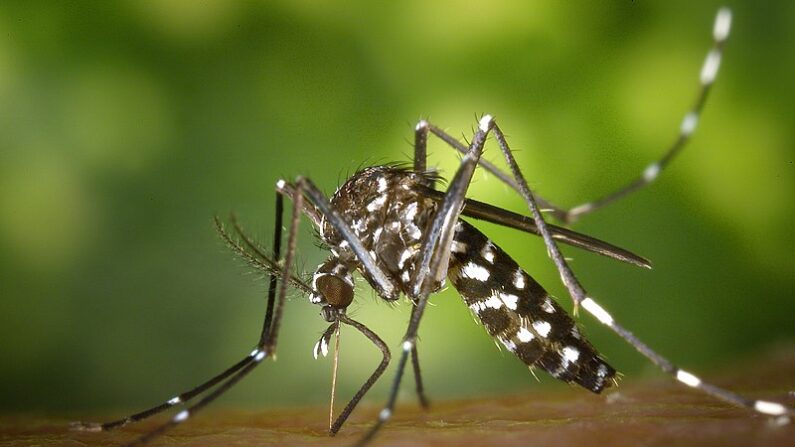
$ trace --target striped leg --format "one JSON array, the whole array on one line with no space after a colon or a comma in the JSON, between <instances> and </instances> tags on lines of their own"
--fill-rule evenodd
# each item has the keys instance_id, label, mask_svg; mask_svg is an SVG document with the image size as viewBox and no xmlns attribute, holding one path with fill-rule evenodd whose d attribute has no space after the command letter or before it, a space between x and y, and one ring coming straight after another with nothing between
<instances>
[{"instance_id":1,"label":"striped leg","mask_svg":"<svg viewBox=\"0 0 795 447\"><path fill-rule=\"evenodd\" d=\"M354 327L373 343L382 352L382 360L373 372L351 399L336 419L330 421L329 432L329 436L335 436L360 401L383 373L391 359L391 354L388 348L381 338L371 330L361 323L340 312L336 314L332 323L314 346L313 353L314 358L324 357L328 355L330 342L336 331L341 323ZM333 399L332 401L332 412L333 410Z\"/></svg>"},{"instance_id":2,"label":"striped leg","mask_svg":"<svg viewBox=\"0 0 795 447\"><path fill-rule=\"evenodd\" d=\"M336 317L338 321L355 328L371 341L382 352L382 360L377 367L330 426L329 433L332 437L339 431L359 402L384 372L391 358L389 349L380 337L364 325L348 317L344 314L338 314ZM246 234L233 214L230 219L234 226L236 232L251 251L256 254L259 258L252 258L249 252L243 249L232 239L228 235L217 220L216 223L222 238L237 252L255 267L267 272L276 273L281 271L281 266L268 257ZM327 356L329 341L337 324L332 324L322 336L314 348L313 353L316 359L320 356ZM310 296L313 292L312 287L293 275L290 281L292 286ZM427 406L421 386L421 378L416 376L419 384L418 393L421 403ZM280 186L286 191L288 186L285 184ZM418 362L414 367L419 368ZM291 195L296 190L292 189Z\"/></svg>"},{"instance_id":3,"label":"striped leg","mask_svg":"<svg viewBox=\"0 0 795 447\"><path fill-rule=\"evenodd\" d=\"M696 388L714 397L745 408L767 415L781 417L787 421L795 415L795 411L779 403L751 399L704 382L694 375L675 366L669 361L654 351L630 332L618 324L609 313L588 295L571 270L556 244L547 225L542 216L537 203L517 165L503 133L495 122L493 132L500 148L520 189L522 195L543 238L549 254L556 266L567 289L575 304L575 311L580 306L617 334L666 373L671 375L680 382L690 387Z\"/></svg>"},{"instance_id":4,"label":"striped leg","mask_svg":"<svg viewBox=\"0 0 795 447\"><path fill-rule=\"evenodd\" d=\"M676 366L655 352L626 329L619 325L608 312L591 298L587 296L581 303L582 307L603 324L611 329L664 371L686 386L698 389L707 394L735 405L766 415L779 417L781 423L788 423L795 414L795 410L787 407L780 403L748 398L703 381L693 374Z\"/></svg>"},{"instance_id":5,"label":"striped leg","mask_svg":"<svg viewBox=\"0 0 795 447\"><path fill-rule=\"evenodd\" d=\"M427 122L420 120L415 129L415 143L414 170L417 172L423 172L427 170L426 159L426 154L428 130ZM411 350L411 358L412 366L415 382L415 391L422 408L427 409L430 405L429 401L425 392L420 368L418 351L415 344ZM433 190L434 184L425 185ZM417 309L415 305L413 312Z\"/></svg>"},{"instance_id":6,"label":"striped leg","mask_svg":"<svg viewBox=\"0 0 795 447\"><path fill-rule=\"evenodd\" d=\"M713 46L707 54L700 73L700 87L694 103L689 112L685 114L680 126L678 136L670 147L659 160L648 165L644 170L641 175L619 189L596 200L576 206L568 210L556 210L555 212L563 221L571 223L575 221L580 217L612 203L635 191L640 189L653 182L661 172L686 145L696 128L708 95L715 80L720 66L724 45L729 35L731 24L731 11L724 7L719 10L716 16L713 28Z\"/></svg>"},{"instance_id":7,"label":"striped leg","mask_svg":"<svg viewBox=\"0 0 795 447\"><path fill-rule=\"evenodd\" d=\"M293 212L288 239L287 253L284 259L284 268L277 272L267 267L263 269L271 275L265 322L259 343L250 354L225 371L202 384L155 407L119 420L103 424L91 423L73 423L73 428L78 430L97 431L107 430L145 419L177 405L184 404L216 385L218 386L194 404L176 414L167 422L146 433L126 446L132 446L145 444L185 421L193 414L212 402L223 394L247 375L267 357L275 354L279 324L288 286L295 281L290 272L290 267L294 260L298 226L303 208L303 196L293 198ZM277 264L279 258L282 218L281 195L277 203L274 249L273 254ZM216 221L217 228L226 242L240 253L247 253L227 235L218 221ZM269 264L249 254L247 259L255 265L265 266ZM278 273L281 281L277 297L275 289L277 281L274 277ZM261 251L257 250L256 254L261 255Z\"/></svg>"},{"instance_id":8,"label":"striped leg","mask_svg":"<svg viewBox=\"0 0 795 447\"><path fill-rule=\"evenodd\" d=\"M493 121L491 115L485 115L480 121L479 126L472 140L470 148L450 183L444 198L437 210L422 245L420 262L413 283L411 297L415 303L407 330L403 340L401 354L394 379L387 402L380 412L377 421L355 445L359 446L366 445L392 416L401 382L408 359L415 347L419 325L430 294L440 287L446 273L455 231L455 225L461 213L467 191L481 155L486 138L492 127Z\"/></svg>"},{"instance_id":9,"label":"striped leg","mask_svg":"<svg viewBox=\"0 0 795 447\"><path fill-rule=\"evenodd\" d=\"M560 221L572 224L581 217L606 206L652 183L686 145L697 127L699 119L719 69L724 45L729 35L731 24L731 11L727 8L722 8L718 11L713 28L713 45L707 55L699 75L700 86L693 105L683 118L676 139L660 159L648 165L638 177L611 193L600 198L568 209L554 204L536 195L536 199L542 209ZM421 120L417 127L417 132L422 126L464 155L467 151L467 147L441 129ZM512 177L488 161L480 160L479 165L518 192L521 192L519 186Z\"/></svg>"},{"instance_id":10,"label":"striped leg","mask_svg":"<svg viewBox=\"0 0 795 447\"><path fill-rule=\"evenodd\" d=\"M378 379L382 375L391 359L391 355L389 350L385 343L372 331L364 325L344 315L340 315L340 321L357 329L375 345L382 352L382 360L374 371L346 406L332 425L329 432L333 436L338 432L360 401Z\"/></svg>"},{"instance_id":11,"label":"striped leg","mask_svg":"<svg viewBox=\"0 0 795 447\"><path fill-rule=\"evenodd\" d=\"M124 445L124 447L131 447L145 444L160 436L188 419L194 414L212 402L223 394L247 375L269 355L267 348L255 348L249 356L243 360L244 366L239 371L224 382L217 388L196 403L176 414L167 422L146 433L137 439Z\"/></svg>"},{"instance_id":12,"label":"striped leg","mask_svg":"<svg viewBox=\"0 0 795 447\"><path fill-rule=\"evenodd\" d=\"M143 420L167 410L171 408L188 402L197 396L228 378L239 371L251 362L254 356L258 355L259 351L255 349L252 353L241 360L220 374L212 378L206 382L188 391L181 393L161 404L151 408L125 417L120 419L104 423L84 422L75 422L71 424L70 429L78 431L90 431L95 432L106 431L125 426L125 425Z\"/></svg>"}]
</instances>

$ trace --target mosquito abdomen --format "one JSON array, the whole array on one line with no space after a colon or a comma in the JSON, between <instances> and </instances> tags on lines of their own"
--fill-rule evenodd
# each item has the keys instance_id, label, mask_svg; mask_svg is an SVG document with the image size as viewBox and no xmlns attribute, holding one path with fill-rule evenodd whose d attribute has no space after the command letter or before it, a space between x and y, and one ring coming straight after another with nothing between
<instances>
[{"instance_id":1,"label":"mosquito abdomen","mask_svg":"<svg viewBox=\"0 0 795 447\"><path fill-rule=\"evenodd\" d=\"M489 334L530 367L540 367L556 378L571 383L576 383L597 394L611 383L616 371L601 358L594 348L581 334L575 322L534 279L529 276L512 258L477 229L463 220L457 224L448 273L449 279L467 304L483 323Z\"/></svg>"}]
</instances>

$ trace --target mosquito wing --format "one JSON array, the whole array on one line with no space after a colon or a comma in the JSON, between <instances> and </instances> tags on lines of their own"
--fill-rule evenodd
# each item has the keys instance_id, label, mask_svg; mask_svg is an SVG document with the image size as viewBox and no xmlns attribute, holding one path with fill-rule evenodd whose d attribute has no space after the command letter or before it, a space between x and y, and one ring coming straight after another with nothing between
<instances>
[{"instance_id":1,"label":"mosquito wing","mask_svg":"<svg viewBox=\"0 0 795 447\"><path fill-rule=\"evenodd\" d=\"M551 234L556 241L634 265L646 268L651 268L651 262L645 258L629 251L593 237L559 226L548 224ZM471 199L466 199L462 213L463 215L497 224L533 234L540 235L538 228L532 218L491 205ZM443 198L444 193L430 188L425 188L424 193L438 201Z\"/></svg>"}]
</instances>

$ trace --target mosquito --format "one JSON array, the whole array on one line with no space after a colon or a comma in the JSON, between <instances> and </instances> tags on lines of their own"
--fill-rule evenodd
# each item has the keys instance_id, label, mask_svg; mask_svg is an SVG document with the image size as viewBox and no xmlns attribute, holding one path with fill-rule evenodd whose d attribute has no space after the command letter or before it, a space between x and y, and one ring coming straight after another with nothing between
<instances>
[{"instance_id":1,"label":"mosquito","mask_svg":"<svg viewBox=\"0 0 795 447\"><path fill-rule=\"evenodd\" d=\"M734 405L788 422L795 411L777 402L747 398L711 384L669 362L623 327L583 288L558 248L559 242L641 267L651 267L648 260L601 240L547 223L541 210L567 224L653 182L691 138L720 65L723 48L730 31L731 11L725 8L718 10L713 29L713 42L699 74L700 84L695 102L682 121L677 138L660 159L646 167L635 180L603 198L566 210L532 193L513 156L503 132L491 114L481 117L469 144L464 144L425 119L415 126L414 156L412 165L393 164L365 168L354 174L328 199L307 177L277 181L273 246L270 253L255 243L232 215L232 232L216 217L216 229L228 246L253 266L269 274L267 305L259 341L249 354L217 376L150 409L107 423L75 423L78 430L104 431L137 422L178 406L183 408L168 420L128 445L144 444L183 422L234 386L267 358L275 357L287 291L292 287L309 296L329 326L315 345L315 356L328 354L331 340L342 325L350 326L370 340L382 353L381 362L329 427L330 435L337 433L365 394L381 376L392 358L387 344L371 329L346 314L355 297L354 273L358 273L384 301L394 301L405 295L413 305L410 320L401 344L396 373L386 403L375 422L356 445L368 444L392 415L401 382L410 360L416 383L416 392L422 405L427 406L416 344L418 331L429 297L450 282L490 335L531 369L540 368L559 380L599 393L613 384L617 374L579 330L576 322L546 291L503 250L463 217L487 221L541 236L577 311L582 308L618 335L676 381ZM481 166L520 194L531 213L528 217L466 197L476 167ZM307 282L293 273L301 215L309 219L330 254ZM445 191L435 189L441 178L426 166L426 145L431 134L464 155ZM481 158L487 137L494 137L511 173L505 172ZM285 197L293 203L283 259L281 247Z\"/></svg>"}]
</instances>

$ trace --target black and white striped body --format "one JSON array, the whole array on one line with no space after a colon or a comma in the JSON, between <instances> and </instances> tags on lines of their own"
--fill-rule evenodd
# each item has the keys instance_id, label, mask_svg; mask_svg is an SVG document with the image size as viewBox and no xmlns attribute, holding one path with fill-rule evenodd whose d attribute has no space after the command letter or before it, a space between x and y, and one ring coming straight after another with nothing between
<instances>
[{"instance_id":1,"label":"black and white striped body","mask_svg":"<svg viewBox=\"0 0 795 447\"><path fill-rule=\"evenodd\" d=\"M463 221L458 221L448 273L448 277L471 310L480 318L489 334L530 367L539 367L558 379L571 383L576 383L589 390L597 393L610 384L617 372L601 358L591 344L582 336L575 322L534 279L527 274L510 256L473 226Z\"/></svg>"},{"instance_id":2,"label":"black and white striped body","mask_svg":"<svg viewBox=\"0 0 795 447\"><path fill-rule=\"evenodd\" d=\"M604 362L580 333L574 321L560 308L543 288L518 266L510 256L490 241L478 230L464 221L458 221L448 266L448 278L472 311L480 318L490 335L498 340L528 366L541 368L560 380L578 384L594 392L600 392L615 375L615 370ZM432 174L420 173L392 166L378 166L365 169L353 175L332 197L331 204L351 227L375 263L383 270L394 287L394 293L385 293L366 272L345 241L325 221L321 223L320 235L334 254L315 271L313 283L318 290L317 284L334 275L348 284L351 271L358 270L383 299L394 300L401 293L411 297L412 286L421 256L420 250L423 240L437 208L437 202L422 193L423 187L436 179ZM311 296L312 303L328 305L321 292Z\"/></svg>"}]
</instances>

